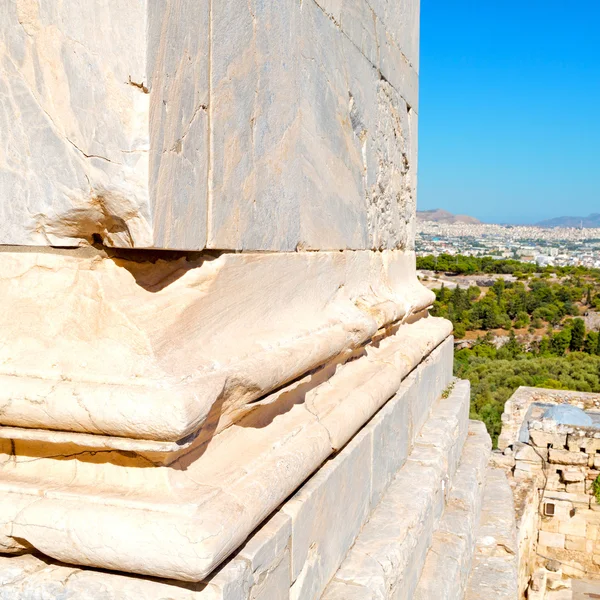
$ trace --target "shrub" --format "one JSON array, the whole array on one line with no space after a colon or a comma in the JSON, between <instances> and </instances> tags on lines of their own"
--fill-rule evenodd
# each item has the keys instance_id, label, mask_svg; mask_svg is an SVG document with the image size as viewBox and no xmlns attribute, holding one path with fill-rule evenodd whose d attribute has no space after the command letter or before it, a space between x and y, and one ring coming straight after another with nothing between
<instances>
[{"instance_id":1,"label":"shrub","mask_svg":"<svg viewBox=\"0 0 600 600\"><path fill-rule=\"evenodd\" d=\"M593 494L595 498L597 503L600 503L600 476L599 474L593 482L592 487Z\"/></svg>"}]
</instances>

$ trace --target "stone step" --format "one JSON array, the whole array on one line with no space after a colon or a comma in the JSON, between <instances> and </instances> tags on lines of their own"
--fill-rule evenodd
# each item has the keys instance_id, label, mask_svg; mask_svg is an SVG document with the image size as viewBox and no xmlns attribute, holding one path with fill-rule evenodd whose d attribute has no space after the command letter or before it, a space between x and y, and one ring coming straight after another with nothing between
<instances>
[{"instance_id":1,"label":"stone step","mask_svg":"<svg viewBox=\"0 0 600 600\"><path fill-rule=\"evenodd\" d=\"M76 598L80 600L165 600L283 600L318 600L361 530L417 444L423 460L434 461L440 473L453 472L463 432L468 416L468 383L457 383L448 398L448 385L452 380L452 340L448 340L431 353L401 384L397 392L354 437L342 450L329 459L231 556L229 561L200 583L183 583L65 565L49 559L28 555L0 558L0 600ZM421 476L416 462L412 467L417 481ZM437 454L427 448L431 445L441 448ZM430 472L433 467L422 467L423 471ZM444 475L438 475L438 486Z\"/></svg>"},{"instance_id":2,"label":"stone step","mask_svg":"<svg viewBox=\"0 0 600 600\"><path fill-rule=\"evenodd\" d=\"M357 538L353 546L323 594L322 600L382 600L390 598L400 600L412 598L435 531L442 515L452 480L455 475L467 435L470 389L468 381L456 381L451 392L442 395L423 428L407 461L399 471Z\"/></svg>"},{"instance_id":3,"label":"stone step","mask_svg":"<svg viewBox=\"0 0 600 600\"><path fill-rule=\"evenodd\" d=\"M471 421L467 438L445 510L438 528L434 534L417 589L414 596L415 600L456 600L463 597L470 571L475 547L475 541L481 510L483 491L491 447L491 440L483 422Z\"/></svg>"},{"instance_id":4,"label":"stone step","mask_svg":"<svg viewBox=\"0 0 600 600\"><path fill-rule=\"evenodd\" d=\"M516 600L518 596L518 571L517 540L513 494L503 470L490 467L487 472L481 514L472 567L464 600L488 600L492 597L496 600Z\"/></svg>"}]
</instances>

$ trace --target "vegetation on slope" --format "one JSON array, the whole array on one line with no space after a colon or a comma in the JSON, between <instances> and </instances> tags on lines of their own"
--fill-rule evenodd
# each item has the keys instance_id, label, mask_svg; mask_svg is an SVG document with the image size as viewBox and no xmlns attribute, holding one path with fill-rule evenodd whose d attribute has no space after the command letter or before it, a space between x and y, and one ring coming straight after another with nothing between
<instances>
[{"instance_id":1,"label":"vegetation on slope","mask_svg":"<svg viewBox=\"0 0 600 600\"><path fill-rule=\"evenodd\" d=\"M455 353L455 375L471 381L471 417L484 421L495 445L501 428L501 416L505 402L520 385L600 393L600 334L596 331L588 331L580 313L600 308L600 279L598 270L579 268L563 268L552 272L559 276L551 280L546 272L541 274L531 271L527 281L506 282L498 279L491 288L482 290L478 287L448 289L444 287L435 290L436 298L432 313L450 319L454 325L456 338L466 336L473 338L472 347L459 350ZM473 269L472 273L522 273L534 266L516 261L500 261L467 257L451 257L460 268ZM501 336L507 341L500 345L497 336ZM447 263L443 263L445 272L449 271ZM423 266L423 260L419 258L419 267Z\"/></svg>"},{"instance_id":2,"label":"vegetation on slope","mask_svg":"<svg viewBox=\"0 0 600 600\"><path fill-rule=\"evenodd\" d=\"M505 403L519 386L526 386L600 393L600 356L581 352L572 352L565 356L559 356L546 353L525 352L515 337L511 336L510 341L498 350L487 340L480 341L471 349L458 350L455 355L455 375L471 381L471 418L484 421L495 445L501 429L501 416Z\"/></svg>"},{"instance_id":3,"label":"vegetation on slope","mask_svg":"<svg viewBox=\"0 0 600 600\"><path fill-rule=\"evenodd\" d=\"M585 327L582 320L571 318L579 315L583 308L596 308L600 302L600 294L593 292L590 285L585 286L580 278L576 277L557 283L535 278L527 286L521 282L506 282L500 278L485 294L479 287L473 286L467 289L456 288L452 290L444 287L437 289L433 315L446 317L453 322L456 338L463 338L467 331L502 329L506 330L527 328L532 335L537 330L544 328L548 331L548 341L553 344L565 341L571 350L582 350L585 342ZM570 337L562 330L568 330L573 333ZM560 332L554 332L558 328Z\"/></svg>"}]
</instances>

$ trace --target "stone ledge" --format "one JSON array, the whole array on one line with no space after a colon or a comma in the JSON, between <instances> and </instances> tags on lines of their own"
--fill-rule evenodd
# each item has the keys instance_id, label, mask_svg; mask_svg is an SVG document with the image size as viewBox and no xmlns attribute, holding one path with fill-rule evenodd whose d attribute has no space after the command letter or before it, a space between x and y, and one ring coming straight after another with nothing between
<instances>
[{"instance_id":1,"label":"stone ledge","mask_svg":"<svg viewBox=\"0 0 600 600\"><path fill-rule=\"evenodd\" d=\"M488 600L492 597L498 600L515 600L519 597L518 578L518 549L513 494L503 469L489 468L487 473L482 505L482 511L477 535L476 548L471 573L464 600Z\"/></svg>"},{"instance_id":2,"label":"stone ledge","mask_svg":"<svg viewBox=\"0 0 600 600\"><path fill-rule=\"evenodd\" d=\"M484 424L477 421L471 421L469 425L469 435L465 444L445 511L433 538L414 597L415 600L457 600L463 597L471 566L475 545L476 532L479 522L486 471L490 455L491 441Z\"/></svg>"},{"instance_id":3,"label":"stone ledge","mask_svg":"<svg viewBox=\"0 0 600 600\"><path fill-rule=\"evenodd\" d=\"M468 382L458 381L449 396L440 400L434 409L431 419L427 421L407 462L400 470L360 533L346 558L325 590L323 600L410 598L415 591L432 537L443 512L449 487L454 476L467 432L470 391Z\"/></svg>"},{"instance_id":4,"label":"stone ledge","mask_svg":"<svg viewBox=\"0 0 600 600\"><path fill-rule=\"evenodd\" d=\"M68 594L77 594L78 600L137 600L141 597L150 599L167 597L173 600L272 600L289 596L301 599L317 598L353 540L354 536L399 468L405 463L423 421L428 419L432 405L451 379L453 340L447 340L403 381L397 393L341 452L332 458L277 512L261 526L232 558L202 583L188 584L71 567L28 555L0 558L0 600L33 598L42 591L49 600ZM456 405L453 413L447 399L436 405L449 419L449 426L457 433ZM460 384L463 413L466 407L464 384ZM314 561L315 556L328 554L326 562ZM105 596L93 596L100 588ZM438 425L435 413L430 420ZM413 462L413 468L418 468L419 463ZM340 502L346 508L339 511ZM436 465L443 468L441 460Z\"/></svg>"},{"instance_id":5,"label":"stone ledge","mask_svg":"<svg viewBox=\"0 0 600 600\"><path fill-rule=\"evenodd\" d=\"M12 341L0 349L0 425L11 427L2 436L27 440L35 434L48 444L68 442L94 450L111 447L128 451L167 452L181 448L161 448L158 442L174 442L184 447L192 435L197 446L245 415L250 404L309 372L334 360L348 360L382 329L395 326L418 315L433 302L433 294L416 281L414 253L387 252L224 254L143 263L99 254L94 257L61 253L10 252L0 253L0 294L3 308L0 318L0 337ZM80 437L75 433L92 434L105 437ZM163 407L168 404L170 412L166 420Z\"/></svg>"},{"instance_id":6,"label":"stone ledge","mask_svg":"<svg viewBox=\"0 0 600 600\"><path fill-rule=\"evenodd\" d=\"M57 453L54 447L46 445L36 449L24 446L7 447L0 483L0 546L11 553L27 546L63 562L197 582L208 575L244 541L251 531L327 459L332 453L342 448L363 424L397 392L403 380L449 333L449 323L441 319L427 318L403 327L359 358L336 368L326 377L317 372L281 390L263 403L255 404L247 416L212 439L211 443L180 458L168 467L149 465L146 459L116 453ZM232 462L232 452L239 458Z\"/></svg>"}]
</instances>

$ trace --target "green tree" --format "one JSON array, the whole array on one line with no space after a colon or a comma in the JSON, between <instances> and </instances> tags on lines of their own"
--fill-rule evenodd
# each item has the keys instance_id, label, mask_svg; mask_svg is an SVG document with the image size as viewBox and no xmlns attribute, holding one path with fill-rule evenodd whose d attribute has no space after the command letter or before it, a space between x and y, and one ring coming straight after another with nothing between
<instances>
[{"instance_id":1,"label":"green tree","mask_svg":"<svg viewBox=\"0 0 600 600\"><path fill-rule=\"evenodd\" d=\"M460 339L464 338L464 337L466 333L466 328L464 324L459 323L454 326L454 334L455 338Z\"/></svg>"},{"instance_id":2,"label":"green tree","mask_svg":"<svg viewBox=\"0 0 600 600\"><path fill-rule=\"evenodd\" d=\"M579 351L582 349L585 337L585 324L583 320L579 318L575 318L571 330L571 337L569 347L571 351Z\"/></svg>"},{"instance_id":3,"label":"green tree","mask_svg":"<svg viewBox=\"0 0 600 600\"><path fill-rule=\"evenodd\" d=\"M571 339L571 329L565 329L553 335L551 339L551 346L552 352L558 356L563 356L570 345Z\"/></svg>"},{"instance_id":4,"label":"green tree","mask_svg":"<svg viewBox=\"0 0 600 600\"><path fill-rule=\"evenodd\" d=\"M515 320L514 323L515 328L521 329L522 328L526 327L529 323L529 315L524 311L520 311L517 315Z\"/></svg>"},{"instance_id":5,"label":"green tree","mask_svg":"<svg viewBox=\"0 0 600 600\"><path fill-rule=\"evenodd\" d=\"M551 344L550 338L548 337L543 337L540 342L538 350L539 354L543 356L546 355L550 354L552 349Z\"/></svg>"},{"instance_id":6,"label":"green tree","mask_svg":"<svg viewBox=\"0 0 600 600\"><path fill-rule=\"evenodd\" d=\"M590 331L586 336L584 343L584 351L589 354L596 354L598 349L598 333L596 332Z\"/></svg>"},{"instance_id":7,"label":"green tree","mask_svg":"<svg viewBox=\"0 0 600 600\"><path fill-rule=\"evenodd\" d=\"M502 298L506 285L504 279L499 279L494 282L494 283L492 287L492 291L494 292L497 297L499 301L503 299Z\"/></svg>"},{"instance_id":8,"label":"green tree","mask_svg":"<svg viewBox=\"0 0 600 600\"><path fill-rule=\"evenodd\" d=\"M523 348L516 338L514 331L511 331L509 335L509 341L502 348L507 350L511 358L515 358L523 352Z\"/></svg>"},{"instance_id":9,"label":"green tree","mask_svg":"<svg viewBox=\"0 0 600 600\"><path fill-rule=\"evenodd\" d=\"M450 298L450 302L454 305L455 309L459 314L468 309L470 304L468 294L466 290L462 290L458 284L453 291Z\"/></svg>"},{"instance_id":10,"label":"green tree","mask_svg":"<svg viewBox=\"0 0 600 600\"><path fill-rule=\"evenodd\" d=\"M500 312L496 303L490 303L484 307L482 319L482 325L483 329L487 330L494 329L499 327L501 322Z\"/></svg>"}]
</instances>

